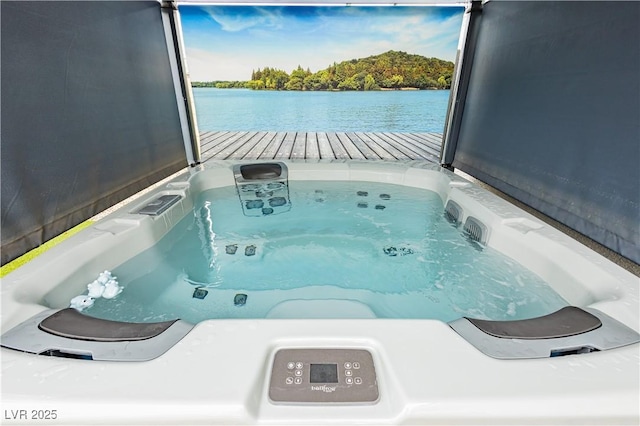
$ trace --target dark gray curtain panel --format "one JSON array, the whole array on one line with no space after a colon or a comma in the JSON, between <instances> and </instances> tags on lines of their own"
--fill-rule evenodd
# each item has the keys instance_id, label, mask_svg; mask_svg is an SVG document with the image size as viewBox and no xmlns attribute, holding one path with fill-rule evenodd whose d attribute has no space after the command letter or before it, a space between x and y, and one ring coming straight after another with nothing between
<instances>
[{"instance_id":1,"label":"dark gray curtain panel","mask_svg":"<svg viewBox=\"0 0 640 426\"><path fill-rule=\"evenodd\" d=\"M640 256L640 2L584 2L562 1L525 2L492 1L484 4L477 28L475 50L453 163L458 168L482 180L638 263Z\"/></svg>"},{"instance_id":2,"label":"dark gray curtain panel","mask_svg":"<svg viewBox=\"0 0 640 426\"><path fill-rule=\"evenodd\" d=\"M2 101L1 179L2 265L7 262L125 198L187 165L159 3L154 1L111 2L107 1L80 1L8 2L0 2L1 11Z\"/></svg>"}]
</instances>

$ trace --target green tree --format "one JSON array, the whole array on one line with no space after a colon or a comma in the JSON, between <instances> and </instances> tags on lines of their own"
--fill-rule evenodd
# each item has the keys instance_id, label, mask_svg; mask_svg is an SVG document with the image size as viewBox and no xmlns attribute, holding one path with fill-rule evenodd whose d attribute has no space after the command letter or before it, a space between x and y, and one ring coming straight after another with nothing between
<instances>
[{"instance_id":1,"label":"green tree","mask_svg":"<svg viewBox=\"0 0 640 426\"><path fill-rule=\"evenodd\" d=\"M364 84L364 89L365 91L374 90L379 90L380 87L377 84L374 77L370 74L365 75Z\"/></svg>"},{"instance_id":2,"label":"green tree","mask_svg":"<svg viewBox=\"0 0 640 426\"><path fill-rule=\"evenodd\" d=\"M258 90L264 89L277 90L376 90L382 88L390 88L397 89L410 87L421 89L445 89L450 87L453 74L453 63L436 58L430 58L399 51L389 51L383 54L335 63L324 69L312 74L309 68L303 69L300 65L289 74L281 70L267 67L263 69L252 70L250 82L239 82L239 86L234 81L233 87L249 87Z\"/></svg>"},{"instance_id":3,"label":"green tree","mask_svg":"<svg viewBox=\"0 0 640 426\"><path fill-rule=\"evenodd\" d=\"M315 91L326 90L327 88L323 81L320 73L316 73L308 76L304 79L303 84L304 90Z\"/></svg>"},{"instance_id":4,"label":"green tree","mask_svg":"<svg viewBox=\"0 0 640 426\"><path fill-rule=\"evenodd\" d=\"M252 80L248 82L247 83L247 88L254 90L263 90L265 87L265 83L261 80Z\"/></svg>"},{"instance_id":5,"label":"green tree","mask_svg":"<svg viewBox=\"0 0 640 426\"><path fill-rule=\"evenodd\" d=\"M305 88L304 82L306 78L312 75L309 70L305 71L299 64L298 67L294 70L292 72L288 82L284 86L286 90L304 90Z\"/></svg>"},{"instance_id":6,"label":"green tree","mask_svg":"<svg viewBox=\"0 0 640 426\"><path fill-rule=\"evenodd\" d=\"M289 77L287 73L281 70L278 70L274 73L273 78L273 82L276 90L284 90L286 84L289 80Z\"/></svg>"},{"instance_id":7,"label":"green tree","mask_svg":"<svg viewBox=\"0 0 640 426\"><path fill-rule=\"evenodd\" d=\"M304 89L304 79L303 79L299 77L291 77L287 83L285 85L285 89L288 90L293 90L300 91Z\"/></svg>"},{"instance_id":8,"label":"green tree","mask_svg":"<svg viewBox=\"0 0 640 426\"><path fill-rule=\"evenodd\" d=\"M404 83L404 79L402 75L395 74L390 77L392 78L386 79L383 83L384 87L391 88L397 88L395 89L402 87L403 81Z\"/></svg>"}]
</instances>

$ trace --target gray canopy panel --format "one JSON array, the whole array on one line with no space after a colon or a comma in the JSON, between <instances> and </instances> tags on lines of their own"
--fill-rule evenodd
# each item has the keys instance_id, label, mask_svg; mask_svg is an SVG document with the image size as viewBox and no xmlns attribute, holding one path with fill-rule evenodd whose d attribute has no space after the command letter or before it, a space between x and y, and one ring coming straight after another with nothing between
<instances>
[{"instance_id":1,"label":"gray canopy panel","mask_svg":"<svg viewBox=\"0 0 640 426\"><path fill-rule=\"evenodd\" d=\"M472 62L464 104L458 138L446 147L445 161L453 155L453 165L561 222L636 262L640 262L640 29L640 2L546 2L492 1L484 4L473 32L475 51L472 57L464 59Z\"/></svg>"},{"instance_id":2,"label":"gray canopy panel","mask_svg":"<svg viewBox=\"0 0 640 426\"><path fill-rule=\"evenodd\" d=\"M1 2L2 106L1 176L2 180L2 265L32 248L187 165L169 56L163 28L159 3L155 1L112 2L108 1L31 1L27 2Z\"/></svg>"}]
</instances>

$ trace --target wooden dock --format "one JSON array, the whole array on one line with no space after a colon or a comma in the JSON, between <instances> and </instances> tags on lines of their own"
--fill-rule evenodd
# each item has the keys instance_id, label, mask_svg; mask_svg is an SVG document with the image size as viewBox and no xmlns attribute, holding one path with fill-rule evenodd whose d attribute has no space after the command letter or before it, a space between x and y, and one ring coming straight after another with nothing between
<instances>
[{"instance_id":1,"label":"wooden dock","mask_svg":"<svg viewBox=\"0 0 640 426\"><path fill-rule=\"evenodd\" d=\"M378 160L423 160L438 163L442 141L442 134L436 133L361 132L283 132L261 131L213 131L200 133L202 162L212 159L254 160L297 159L355 159Z\"/></svg>"}]
</instances>

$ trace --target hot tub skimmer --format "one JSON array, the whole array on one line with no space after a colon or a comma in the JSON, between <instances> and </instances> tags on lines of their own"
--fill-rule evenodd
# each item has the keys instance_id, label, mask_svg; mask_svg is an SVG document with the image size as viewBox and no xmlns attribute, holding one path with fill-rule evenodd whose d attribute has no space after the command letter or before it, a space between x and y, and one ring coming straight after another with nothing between
<instances>
[{"instance_id":1,"label":"hot tub skimmer","mask_svg":"<svg viewBox=\"0 0 640 426\"><path fill-rule=\"evenodd\" d=\"M268 216L288 212L291 208L288 185L288 173L286 165L280 162L261 163L234 165L233 170L238 196L239 196L244 216L257 217Z\"/></svg>"}]
</instances>

